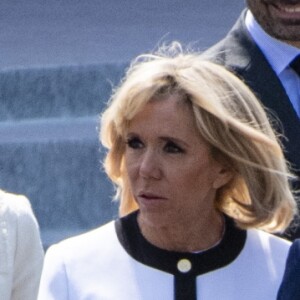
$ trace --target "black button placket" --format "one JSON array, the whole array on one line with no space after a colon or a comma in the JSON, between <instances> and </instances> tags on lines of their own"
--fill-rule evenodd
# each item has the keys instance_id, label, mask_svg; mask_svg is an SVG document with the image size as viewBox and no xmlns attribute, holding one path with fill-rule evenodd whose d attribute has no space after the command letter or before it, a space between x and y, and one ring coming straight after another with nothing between
<instances>
[{"instance_id":1,"label":"black button placket","mask_svg":"<svg viewBox=\"0 0 300 300\"><path fill-rule=\"evenodd\" d=\"M183 258L178 261L177 266L177 271L175 275L174 276L174 300L195 300L197 299L196 286L196 275L193 271L193 267L192 263L189 259Z\"/></svg>"},{"instance_id":2,"label":"black button placket","mask_svg":"<svg viewBox=\"0 0 300 300\"><path fill-rule=\"evenodd\" d=\"M187 253L168 251L157 247L149 243L142 235L138 225L137 219L138 211L116 221L115 225L118 238L121 244L131 257L144 264L151 267L168 273L173 275L173 284L174 300L197 300L197 276L203 275L211 271L227 266L237 258L244 246L247 236L246 231L237 228L233 220L225 216L225 232L223 238L219 244L212 248L200 253Z\"/></svg>"}]
</instances>

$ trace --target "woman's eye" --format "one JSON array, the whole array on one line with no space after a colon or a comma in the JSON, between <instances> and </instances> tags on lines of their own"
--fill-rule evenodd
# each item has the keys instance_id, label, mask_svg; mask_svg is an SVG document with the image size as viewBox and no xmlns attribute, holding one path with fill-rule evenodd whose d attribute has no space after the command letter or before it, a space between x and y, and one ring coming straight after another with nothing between
<instances>
[{"instance_id":1,"label":"woman's eye","mask_svg":"<svg viewBox=\"0 0 300 300\"><path fill-rule=\"evenodd\" d=\"M139 138L129 138L127 141L127 143L128 147L129 147L133 149L139 149L143 147L143 144Z\"/></svg>"},{"instance_id":2,"label":"woman's eye","mask_svg":"<svg viewBox=\"0 0 300 300\"><path fill-rule=\"evenodd\" d=\"M165 151L169 153L183 153L184 151L184 150L173 142L167 142L164 148Z\"/></svg>"}]
</instances>

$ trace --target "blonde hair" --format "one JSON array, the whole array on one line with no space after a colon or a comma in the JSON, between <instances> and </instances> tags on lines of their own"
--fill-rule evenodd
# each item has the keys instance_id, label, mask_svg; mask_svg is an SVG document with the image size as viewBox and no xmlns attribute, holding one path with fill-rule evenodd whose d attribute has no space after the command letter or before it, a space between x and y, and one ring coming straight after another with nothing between
<instances>
[{"instance_id":1,"label":"blonde hair","mask_svg":"<svg viewBox=\"0 0 300 300\"><path fill-rule=\"evenodd\" d=\"M247 86L233 74L222 67L206 60L197 53L184 53L177 42L168 47L164 47L154 54L142 55L133 61L119 87L114 91L107 107L102 116L100 138L103 145L109 149L104 164L106 172L117 188L117 196L120 200L120 216L125 215L138 208L130 189L124 166L124 153L125 149L124 134L129 122L151 99L165 95L175 94L190 103L197 127L201 135L212 147L212 153L218 159L222 159L232 170L234 174L233 179L227 184L218 190L216 206L219 210L233 218L238 226L245 229L250 228L258 228L271 232L283 231L290 223L296 211L296 204L289 183L290 174L280 144L263 108L257 99Z\"/></svg>"}]
</instances>

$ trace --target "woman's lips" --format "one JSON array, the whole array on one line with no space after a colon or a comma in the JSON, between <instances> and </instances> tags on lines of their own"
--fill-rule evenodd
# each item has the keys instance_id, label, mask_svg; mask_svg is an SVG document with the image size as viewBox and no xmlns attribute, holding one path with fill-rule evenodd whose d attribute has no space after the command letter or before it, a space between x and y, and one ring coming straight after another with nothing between
<instances>
[{"instance_id":1,"label":"woman's lips","mask_svg":"<svg viewBox=\"0 0 300 300\"><path fill-rule=\"evenodd\" d=\"M139 193L138 197L141 198L145 199L146 200L165 200L166 198L161 196L157 194L151 193Z\"/></svg>"},{"instance_id":2,"label":"woman's lips","mask_svg":"<svg viewBox=\"0 0 300 300\"><path fill-rule=\"evenodd\" d=\"M137 201L140 205L144 206L144 205L148 206L149 205L158 205L167 200L168 199L158 194L152 193L145 193L143 192L138 194Z\"/></svg>"}]
</instances>

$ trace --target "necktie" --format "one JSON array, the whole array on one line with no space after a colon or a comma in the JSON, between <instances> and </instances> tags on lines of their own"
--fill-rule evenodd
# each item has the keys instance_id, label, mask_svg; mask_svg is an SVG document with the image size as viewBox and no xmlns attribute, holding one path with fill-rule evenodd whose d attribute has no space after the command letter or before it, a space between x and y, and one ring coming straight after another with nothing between
<instances>
[{"instance_id":1,"label":"necktie","mask_svg":"<svg viewBox=\"0 0 300 300\"><path fill-rule=\"evenodd\" d=\"M290 66L298 75L300 79L300 55L298 55L290 64ZM295 102L297 103L294 103L294 107L298 115L299 119L300 119L300 105L299 92L298 90L298 94L297 99L299 100Z\"/></svg>"},{"instance_id":2,"label":"necktie","mask_svg":"<svg viewBox=\"0 0 300 300\"><path fill-rule=\"evenodd\" d=\"M298 55L290 64L291 68L293 68L293 69L300 77L300 55Z\"/></svg>"}]
</instances>

